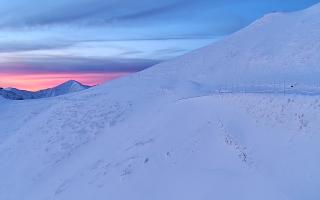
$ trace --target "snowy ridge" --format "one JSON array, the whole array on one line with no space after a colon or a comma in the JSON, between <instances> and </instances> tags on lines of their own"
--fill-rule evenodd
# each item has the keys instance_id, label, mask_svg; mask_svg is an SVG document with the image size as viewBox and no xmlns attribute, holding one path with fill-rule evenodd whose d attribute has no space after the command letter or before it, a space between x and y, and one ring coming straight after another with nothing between
<instances>
[{"instance_id":1,"label":"snowy ridge","mask_svg":"<svg viewBox=\"0 0 320 200\"><path fill-rule=\"evenodd\" d=\"M299 200L303 199L314 200L320 199L318 188L320 184L319 158L320 150L320 97L315 91L314 96L306 95L300 89L313 91L312 85L318 72L319 55L317 50L320 44L318 38L320 9L314 7L304 11L286 14L271 15L220 42L136 74L78 93L46 99L39 99L32 101L5 101L0 104L0 127L4 127L0 133L0 199L11 200L68 200L72 199L85 200L89 199L100 200L110 199L115 200L129 199L138 200L193 200L197 199L250 200ZM284 79L289 87L294 86L291 94L278 92L257 94L257 91L243 92L243 88L249 84L250 88L261 90L260 86L269 86ZM227 89L227 93L219 90L221 85L235 86ZM290 34L282 30L284 26L297 32ZM315 75L305 79L309 72ZM304 42L304 51L300 51ZM298 71L302 78L298 77Z\"/></svg>"},{"instance_id":2,"label":"snowy ridge","mask_svg":"<svg viewBox=\"0 0 320 200\"><path fill-rule=\"evenodd\" d=\"M146 71L147 74L159 73L166 77L176 78L176 73L179 73L179 77L183 80L192 80L200 83L216 85L217 84L268 84L281 83L286 81L290 84L318 84L318 78L320 75L320 68L319 66L320 54L316 53L320 51L320 26L319 5L305 10L292 13L277 13L268 15L242 30L221 41L171 61L160 64Z\"/></svg>"},{"instance_id":3,"label":"snowy ridge","mask_svg":"<svg viewBox=\"0 0 320 200\"><path fill-rule=\"evenodd\" d=\"M15 88L6 88L5 90L11 92L9 93L14 93L22 99L35 99L53 97L67 94L81 91L90 88L90 86L87 86L82 84L77 81L73 80L70 80L57 86L53 88L50 88L34 92L24 90L20 90ZM7 97L11 100L13 98Z\"/></svg>"},{"instance_id":4,"label":"snowy ridge","mask_svg":"<svg viewBox=\"0 0 320 200\"><path fill-rule=\"evenodd\" d=\"M8 99L17 100L21 100L24 98L20 95L19 95L14 92L5 90L6 89L0 88L0 97Z\"/></svg>"}]
</instances>

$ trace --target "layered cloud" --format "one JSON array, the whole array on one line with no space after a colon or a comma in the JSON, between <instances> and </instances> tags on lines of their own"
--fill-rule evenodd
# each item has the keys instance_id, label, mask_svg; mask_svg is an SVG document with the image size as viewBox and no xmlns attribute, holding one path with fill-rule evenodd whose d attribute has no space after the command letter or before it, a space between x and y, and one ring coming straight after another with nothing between
<instances>
[{"instance_id":1,"label":"layered cloud","mask_svg":"<svg viewBox=\"0 0 320 200\"><path fill-rule=\"evenodd\" d=\"M128 59L112 58L108 59L104 58L88 58L72 56L50 56L46 57L31 57L30 59L26 58L20 62L17 58L17 61L11 60L4 63L0 63L1 72L11 73L34 73L59 72L65 72L72 73L70 72L87 73L97 73L101 72L106 73L111 73L118 72L129 73L133 72L140 71L158 63L159 61L155 60L141 59Z\"/></svg>"}]
</instances>

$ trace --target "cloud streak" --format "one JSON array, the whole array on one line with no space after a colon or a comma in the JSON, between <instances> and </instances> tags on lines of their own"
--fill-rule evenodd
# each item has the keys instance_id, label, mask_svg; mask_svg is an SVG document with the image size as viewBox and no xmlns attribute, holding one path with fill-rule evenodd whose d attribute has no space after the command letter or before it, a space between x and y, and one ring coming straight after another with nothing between
<instances>
[{"instance_id":1,"label":"cloud streak","mask_svg":"<svg viewBox=\"0 0 320 200\"><path fill-rule=\"evenodd\" d=\"M2 3L7 5L0 8L0 14L5 17L0 20L0 24L4 27L27 26L37 26L57 24L71 24L82 23L87 25L90 24L98 24L111 23L115 21L126 20L132 20L155 16L156 15L162 15L173 11L183 5L184 5L193 1L185 0L165 0L157 2L152 0L130 1L126 0L118 1L86 0L80 0L76 2L69 0L58 0L50 3L38 0L22 1L13 0L12 3L2 2ZM18 10L21 12L16 12Z\"/></svg>"},{"instance_id":2,"label":"cloud streak","mask_svg":"<svg viewBox=\"0 0 320 200\"><path fill-rule=\"evenodd\" d=\"M55 56L57 57L43 57L33 58L29 60L28 59L21 61L9 61L5 63L0 63L0 68L2 72L14 72L27 73L34 72L32 73L61 72L68 72L95 73L101 72L105 73L109 72L110 73L118 72L129 73L140 71L145 69L160 62L161 61L156 60L140 59L109 59L87 58L73 56L67 57Z\"/></svg>"}]
</instances>

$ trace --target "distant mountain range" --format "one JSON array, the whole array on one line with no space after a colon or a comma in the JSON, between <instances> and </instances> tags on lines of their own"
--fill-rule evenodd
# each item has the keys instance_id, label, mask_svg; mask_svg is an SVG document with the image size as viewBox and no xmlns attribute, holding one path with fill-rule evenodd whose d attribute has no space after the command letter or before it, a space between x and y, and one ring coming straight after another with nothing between
<instances>
[{"instance_id":1,"label":"distant mountain range","mask_svg":"<svg viewBox=\"0 0 320 200\"><path fill-rule=\"evenodd\" d=\"M11 91L5 90L7 89L0 88L0 98L1 96L7 99L18 100L23 100L22 96L19 95Z\"/></svg>"},{"instance_id":2,"label":"distant mountain range","mask_svg":"<svg viewBox=\"0 0 320 200\"><path fill-rule=\"evenodd\" d=\"M32 91L22 90L15 88L0 88L0 96L1 96L8 99L15 100L16 100L37 99L58 96L75 92L77 92L90 88L91 86L84 85L77 81L73 80L70 80L66 82L59 85L55 87L37 91L33 92Z\"/></svg>"}]
</instances>

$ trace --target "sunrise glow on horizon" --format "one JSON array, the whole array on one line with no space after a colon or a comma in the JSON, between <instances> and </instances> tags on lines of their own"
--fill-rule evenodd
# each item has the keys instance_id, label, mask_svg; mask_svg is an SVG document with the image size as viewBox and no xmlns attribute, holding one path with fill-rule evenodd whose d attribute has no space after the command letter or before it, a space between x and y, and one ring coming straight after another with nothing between
<instances>
[{"instance_id":1,"label":"sunrise glow on horizon","mask_svg":"<svg viewBox=\"0 0 320 200\"><path fill-rule=\"evenodd\" d=\"M129 74L124 72L120 73L115 73L42 73L34 74L12 73L0 73L0 87L4 88L11 87L21 89L23 90L36 91L43 89L51 88L70 80L75 80L85 85L93 86L96 85L101 84L106 82L123 76L128 75Z\"/></svg>"}]
</instances>

